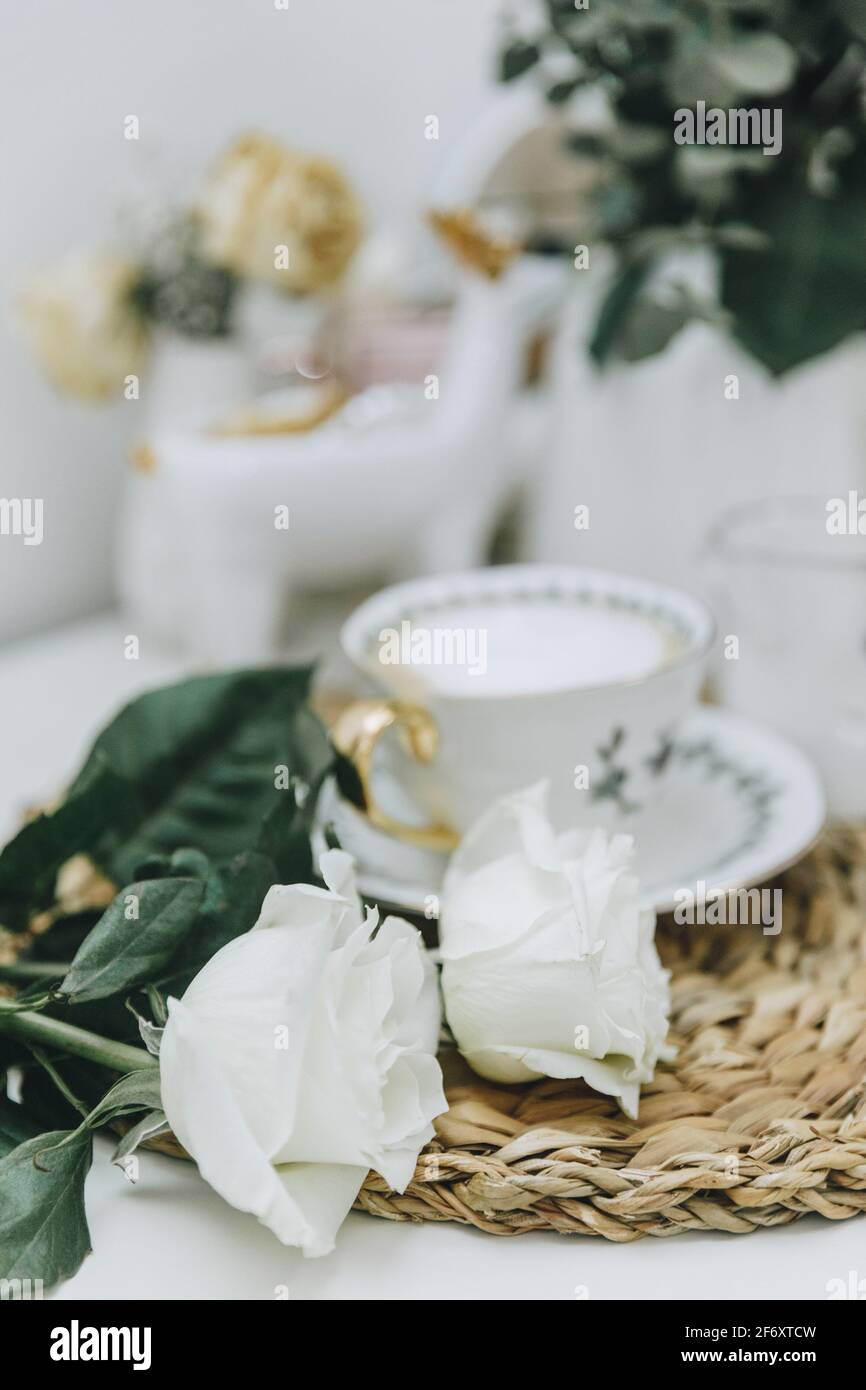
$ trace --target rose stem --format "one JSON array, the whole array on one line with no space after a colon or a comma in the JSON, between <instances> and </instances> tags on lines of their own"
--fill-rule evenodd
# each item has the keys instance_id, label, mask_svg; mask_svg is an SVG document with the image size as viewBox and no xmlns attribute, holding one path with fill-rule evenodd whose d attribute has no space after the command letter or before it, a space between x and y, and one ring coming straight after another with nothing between
<instances>
[{"instance_id":1,"label":"rose stem","mask_svg":"<svg viewBox=\"0 0 866 1390\"><path fill-rule=\"evenodd\" d=\"M0 979L14 982L35 980L62 979L69 969L69 963L36 961L19 961L12 963L0 964Z\"/></svg>"},{"instance_id":2,"label":"rose stem","mask_svg":"<svg viewBox=\"0 0 866 1390\"><path fill-rule=\"evenodd\" d=\"M8 1007L8 1002L0 998L0 1032L42 1046L58 1048L62 1051L120 1072L149 1069L158 1066L158 1060L144 1049L118 1042L42 1014Z\"/></svg>"}]
</instances>

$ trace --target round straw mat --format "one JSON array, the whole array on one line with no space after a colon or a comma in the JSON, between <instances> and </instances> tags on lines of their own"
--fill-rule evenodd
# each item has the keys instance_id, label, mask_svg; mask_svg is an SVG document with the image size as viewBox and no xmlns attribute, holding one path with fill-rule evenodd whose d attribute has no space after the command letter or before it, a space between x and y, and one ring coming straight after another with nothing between
<instances>
[{"instance_id":1,"label":"round straw mat","mask_svg":"<svg viewBox=\"0 0 866 1390\"><path fill-rule=\"evenodd\" d=\"M660 919L657 938L662 959L672 973L672 1038L679 1052L643 1090L637 1123L623 1116L614 1103L578 1082L547 1080L519 1087L496 1086L473 1075L452 1047L442 1053L450 1110L436 1122L436 1136L419 1157L414 1179L404 1194L397 1194L371 1172L355 1205L374 1215L400 1221L458 1221L501 1236L543 1229L622 1242L698 1229L746 1234L758 1227L785 1224L811 1212L840 1221L866 1208L866 827L829 830L808 857L781 877L783 924L779 936L764 935L760 926L677 926L671 917Z\"/></svg>"}]
</instances>

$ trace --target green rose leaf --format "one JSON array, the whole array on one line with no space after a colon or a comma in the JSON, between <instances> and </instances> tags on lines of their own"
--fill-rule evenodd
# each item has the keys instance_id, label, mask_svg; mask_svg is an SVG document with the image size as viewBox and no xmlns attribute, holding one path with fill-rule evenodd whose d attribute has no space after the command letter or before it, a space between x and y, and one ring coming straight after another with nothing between
<instances>
[{"instance_id":1,"label":"green rose leaf","mask_svg":"<svg viewBox=\"0 0 866 1390\"><path fill-rule=\"evenodd\" d=\"M51 1129L77 1129L82 1118L81 1111L73 1106L45 1069L28 1058L28 1064L23 1068L21 1080L21 1104L33 1126L32 1133L39 1133ZM81 1059L56 1053L52 1058L52 1065L68 1089L86 1106L94 1106L105 1092L106 1076L104 1068L85 1062Z\"/></svg>"},{"instance_id":2,"label":"green rose leaf","mask_svg":"<svg viewBox=\"0 0 866 1390\"><path fill-rule=\"evenodd\" d=\"M165 1114L162 1110L154 1110L147 1113L123 1135L112 1156L112 1161L123 1167L123 1160L135 1152L140 1145L149 1139L171 1132Z\"/></svg>"},{"instance_id":3,"label":"green rose leaf","mask_svg":"<svg viewBox=\"0 0 866 1390\"><path fill-rule=\"evenodd\" d=\"M100 1127L121 1116L141 1111L149 1111L161 1108L159 1068L155 1065L149 1069L133 1072L121 1078L103 1097L88 1115L79 1132Z\"/></svg>"},{"instance_id":4,"label":"green rose leaf","mask_svg":"<svg viewBox=\"0 0 866 1390\"><path fill-rule=\"evenodd\" d=\"M0 1278L41 1280L46 1288L74 1274L91 1247L84 1205L84 1182L90 1166L92 1146L87 1132L73 1137L66 1131L54 1131L24 1141L0 1160Z\"/></svg>"},{"instance_id":5,"label":"green rose leaf","mask_svg":"<svg viewBox=\"0 0 866 1390\"><path fill-rule=\"evenodd\" d=\"M42 814L26 824L0 854L0 924L10 930L24 930L30 912L47 907L53 900L57 871L66 860L96 841L106 822L106 808L123 796L123 782L104 767L99 776L94 776L88 788L73 800L67 801L50 815Z\"/></svg>"},{"instance_id":6,"label":"green rose leaf","mask_svg":"<svg viewBox=\"0 0 866 1390\"><path fill-rule=\"evenodd\" d=\"M161 1108L160 1078L158 1064L154 1061L151 1066L124 1075L95 1101L83 1120L78 1112L71 1112L75 1117L74 1128L61 1132L57 1149L63 1149L74 1144L86 1132L102 1128L121 1117L143 1112L151 1113ZM11 1135L19 1134L18 1144L40 1133L41 1127L34 1124L33 1117L25 1111L24 1106L12 1106L11 1109L20 1111L23 1118L11 1117L8 1121L0 1108L0 1156L4 1154L3 1145L4 1125L8 1126ZM10 1151L13 1146L10 1142L4 1152ZM72 1110L67 1104L64 1108L67 1114Z\"/></svg>"},{"instance_id":7,"label":"green rose leaf","mask_svg":"<svg viewBox=\"0 0 866 1390\"><path fill-rule=\"evenodd\" d=\"M180 996L198 971L222 946L250 929L258 918L265 894L275 882L297 882L308 876L309 840L306 836L298 846L296 863L286 875L279 875L270 856L254 851L246 852L225 863L212 866L206 885L204 897L195 922L164 969L152 978L163 995Z\"/></svg>"},{"instance_id":8,"label":"green rose leaf","mask_svg":"<svg viewBox=\"0 0 866 1390\"><path fill-rule=\"evenodd\" d=\"M302 737L296 736L295 723L308 693L310 670L306 668L263 670L197 678L153 692L130 704L99 737L70 794L73 798L106 763L123 777L129 799L120 830L109 821L93 850L94 857L119 883L131 880L142 860L183 847L197 848L213 859L227 858L254 844L263 818L286 792L275 787L276 769L287 766L291 774L309 777L319 755L327 757L324 733L317 727L321 749L312 744L311 717L306 709Z\"/></svg>"},{"instance_id":9,"label":"green rose leaf","mask_svg":"<svg viewBox=\"0 0 866 1390\"><path fill-rule=\"evenodd\" d=\"M254 848L272 859L277 871L279 882L286 883L309 875L305 872L297 872L301 863L312 869L309 846L309 839L319 794L326 778L334 769L335 755L319 720L308 707L301 707L297 714L294 731L298 743L309 751L306 774L296 777L290 789L284 790L269 809L263 820Z\"/></svg>"},{"instance_id":10,"label":"green rose leaf","mask_svg":"<svg viewBox=\"0 0 866 1390\"><path fill-rule=\"evenodd\" d=\"M63 806L25 826L0 855L0 923L20 930L31 912L52 902L57 870L73 854L84 850L119 884L132 881L142 863L186 846L220 861L256 845L263 819L283 798L295 795L278 784L278 768L310 785L320 777L330 761L325 733L306 705L310 668L277 668L198 677L145 694L126 707L98 737Z\"/></svg>"},{"instance_id":11,"label":"green rose leaf","mask_svg":"<svg viewBox=\"0 0 866 1390\"><path fill-rule=\"evenodd\" d=\"M246 851L230 860L211 864L199 853L181 851L166 859L150 861L146 868L151 875L173 869L176 873L145 880L154 884L176 881L177 870L183 867L203 885L203 894L193 918L175 940L173 950L158 968L151 970L147 978L139 977L141 983L155 986L163 996L180 996L203 965L218 949L253 926L259 915L263 899L273 883L302 881L310 877L310 847L307 833L298 836L294 863L284 862L285 873L279 872L271 857L257 850ZM78 996L73 1002L76 1024L119 1041L138 1042L138 1031L133 1016L125 1005L125 988L106 997ZM67 1019L69 1002L59 1002L48 1006L45 1014ZM124 921L119 926L119 934L134 927L136 923ZM284 792L286 811L289 805L288 794Z\"/></svg>"},{"instance_id":12,"label":"green rose leaf","mask_svg":"<svg viewBox=\"0 0 866 1390\"><path fill-rule=\"evenodd\" d=\"M61 991L73 1004L105 998L124 992L140 982L151 978L169 962L183 937L192 929L205 894L205 883L199 878L156 878L132 883L117 896L85 939L61 985Z\"/></svg>"}]
</instances>

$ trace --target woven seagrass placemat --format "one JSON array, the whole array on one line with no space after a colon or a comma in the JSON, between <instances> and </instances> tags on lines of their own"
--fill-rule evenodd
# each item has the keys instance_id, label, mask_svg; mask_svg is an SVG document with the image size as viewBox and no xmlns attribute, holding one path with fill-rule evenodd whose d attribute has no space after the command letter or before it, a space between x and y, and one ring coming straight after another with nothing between
<instances>
[{"instance_id":1,"label":"woven seagrass placemat","mask_svg":"<svg viewBox=\"0 0 866 1390\"><path fill-rule=\"evenodd\" d=\"M452 1049L442 1054L450 1110L436 1124L437 1136L420 1155L414 1179L404 1195L394 1194L377 1174L370 1174L355 1205L391 1220L458 1221L500 1236L545 1229L624 1242L700 1229L744 1234L758 1227L785 1224L811 1212L840 1221L866 1208L866 828L829 830L808 857L781 877L783 925L779 936L763 935L760 926L680 926L662 917L657 936L661 957L672 973L672 1036L679 1053L643 1090L637 1123L625 1118L613 1103L579 1083L547 1080L520 1087L495 1086L475 1076Z\"/></svg>"}]
</instances>

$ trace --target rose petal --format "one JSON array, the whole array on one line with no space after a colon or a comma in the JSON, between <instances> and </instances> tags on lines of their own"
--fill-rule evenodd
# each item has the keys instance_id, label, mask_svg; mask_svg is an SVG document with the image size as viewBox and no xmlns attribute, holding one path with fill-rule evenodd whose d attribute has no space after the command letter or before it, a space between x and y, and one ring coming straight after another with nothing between
<instances>
[{"instance_id":1,"label":"rose petal","mask_svg":"<svg viewBox=\"0 0 866 1390\"><path fill-rule=\"evenodd\" d=\"M274 1168L249 1123L249 1107L241 1105L232 1075L226 1076L213 1052L211 1027L175 1000L166 1032L161 1057L161 1082L163 1106L174 1133L198 1164L202 1176L231 1206L254 1215L286 1245L300 1246L307 1255L321 1255L333 1248L334 1236L366 1176L367 1168Z\"/></svg>"},{"instance_id":2,"label":"rose petal","mask_svg":"<svg viewBox=\"0 0 866 1390\"><path fill-rule=\"evenodd\" d=\"M350 906L341 924L336 945L343 945L349 934L363 922L365 914L356 884L355 862L351 855L341 850L334 849L323 852L319 860L319 868L329 890L343 898Z\"/></svg>"},{"instance_id":3,"label":"rose petal","mask_svg":"<svg viewBox=\"0 0 866 1390\"><path fill-rule=\"evenodd\" d=\"M291 1131L302 1074L303 1055L312 1012L335 928L335 905L333 901L310 923L247 933L227 944L204 966L184 994L182 1004L169 999L169 1017L162 1040L160 1061L163 1084L171 1093L180 1064L174 1062L173 1038L181 1012L200 1022L216 1070L234 1092L249 1129L269 1158L281 1148Z\"/></svg>"},{"instance_id":4,"label":"rose petal","mask_svg":"<svg viewBox=\"0 0 866 1390\"><path fill-rule=\"evenodd\" d=\"M289 1164L273 1169L287 1197L302 1214L308 1234L302 1247L305 1257L318 1257L328 1254L333 1250L337 1233L350 1210L368 1174L368 1166L312 1164Z\"/></svg>"},{"instance_id":5,"label":"rose petal","mask_svg":"<svg viewBox=\"0 0 866 1390\"><path fill-rule=\"evenodd\" d=\"M287 1244L300 1245L307 1254L326 1254L371 1165L400 1191L410 1180L420 1148L433 1134L432 1119L447 1107L435 1051L441 1018L435 969L416 930L400 919L388 919L377 936L378 912L363 912L355 891L352 860L333 851L321 860L327 889L306 885L275 886L267 893L256 927L218 952L194 980L181 1001L171 999L161 1052L161 1084L168 1121L208 1182L233 1206L252 1212Z\"/></svg>"}]
</instances>

